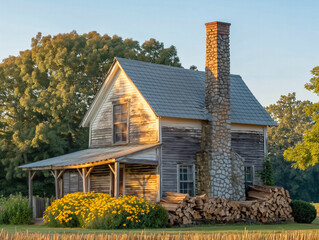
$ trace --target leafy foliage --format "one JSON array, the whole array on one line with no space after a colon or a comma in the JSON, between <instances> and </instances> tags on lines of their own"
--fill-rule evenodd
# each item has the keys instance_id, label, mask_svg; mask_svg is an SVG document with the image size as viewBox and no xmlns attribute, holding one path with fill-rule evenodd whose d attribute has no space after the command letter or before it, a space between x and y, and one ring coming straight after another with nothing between
<instances>
[{"instance_id":1,"label":"leafy foliage","mask_svg":"<svg viewBox=\"0 0 319 240\"><path fill-rule=\"evenodd\" d=\"M298 223L306 223L310 224L316 217L317 213L315 207L309 203L301 200L295 200L291 202L291 204L293 211L294 221Z\"/></svg>"},{"instance_id":2,"label":"leafy foliage","mask_svg":"<svg viewBox=\"0 0 319 240\"><path fill-rule=\"evenodd\" d=\"M279 127L268 128L268 147L270 160L273 166L275 185L282 186L289 191L293 199L300 199L308 201L319 201L319 192L315 187L319 179L319 166L311 167L304 171L292 168L289 162L284 161L283 152L290 147L294 146L297 142L301 141L305 131L310 129L313 125L312 118L305 113L304 109L310 106L312 102L297 100L295 93L291 93L286 96L281 96L277 103L269 106L266 109L277 123Z\"/></svg>"},{"instance_id":3,"label":"leafy foliage","mask_svg":"<svg viewBox=\"0 0 319 240\"><path fill-rule=\"evenodd\" d=\"M291 147L285 151L284 156L287 161L293 162L293 166L300 169L304 170L311 166L313 166L319 163L319 121L318 123L319 117L319 102L310 105L305 108L306 114L312 118L314 122L313 126L305 132L303 136L302 141L298 142L295 146ZM318 95L319 93L319 67L315 67L311 72L313 76L310 80L310 82L305 85L305 88L312 91Z\"/></svg>"},{"instance_id":4,"label":"leafy foliage","mask_svg":"<svg viewBox=\"0 0 319 240\"><path fill-rule=\"evenodd\" d=\"M91 103L112 63L115 56L176 66L181 66L175 46L165 48L164 44L154 39L147 41L140 46L138 42L131 39L123 39L117 36L100 35L96 31L80 35L75 32L53 36L42 36L40 32L32 41L30 50L22 51L18 57L10 56L0 64L0 167L5 170L0 174L0 194L8 195L13 192L19 191L26 193L25 183L26 173L16 167L20 165L68 153L86 148L88 144L88 131L78 127L83 116ZM44 177L49 176L49 171L37 176L35 181L38 185L34 187L35 194L43 194L43 189L47 189L46 195L54 194L52 177L49 181Z\"/></svg>"},{"instance_id":5,"label":"leafy foliage","mask_svg":"<svg viewBox=\"0 0 319 240\"><path fill-rule=\"evenodd\" d=\"M0 200L0 224L15 224L13 225L22 224L30 224L32 219L32 210L29 206L29 202L27 198L23 197L20 193L16 195L11 195L7 198L1 197Z\"/></svg>"},{"instance_id":6,"label":"leafy foliage","mask_svg":"<svg viewBox=\"0 0 319 240\"><path fill-rule=\"evenodd\" d=\"M271 162L269 158L266 158L264 165L264 169L261 173L260 171L260 176L262 180L264 185L273 186L274 186L274 182L273 167Z\"/></svg>"},{"instance_id":7,"label":"leafy foliage","mask_svg":"<svg viewBox=\"0 0 319 240\"><path fill-rule=\"evenodd\" d=\"M44 216L44 221L48 226L59 227L80 227L106 229L131 228L152 228L165 227L168 222L168 214L165 209L153 202L150 202L135 196L124 196L117 199L111 198L108 194L89 192L91 193L74 193L66 195L64 198L54 201L51 206L46 209Z\"/></svg>"}]
</instances>

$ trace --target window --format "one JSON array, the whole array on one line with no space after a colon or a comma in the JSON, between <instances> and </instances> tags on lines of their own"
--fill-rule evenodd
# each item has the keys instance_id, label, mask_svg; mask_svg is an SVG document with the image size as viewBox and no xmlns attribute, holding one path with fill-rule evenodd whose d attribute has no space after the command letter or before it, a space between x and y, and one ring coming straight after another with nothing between
<instances>
[{"instance_id":1,"label":"window","mask_svg":"<svg viewBox=\"0 0 319 240\"><path fill-rule=\"evenodd\" d=\"M128 139L128 103L124 103L126 104L119 104L113 105L113 142L114 144L121 143L127 143Z\"/></svg>"},{"instance_id":2,"label":"window","mask_svg":"<svg viewBox=\"0 0 319 240\"><path fill-rule=\"evenodd\" d=\"M184 166L186 165L180 165L179 168L179 192L182 193L187 193L191 196L194 196L195 193L194 188L194 166L192 165Z\"/></svg>"},{"instance_id":3,"label":"window","mask_svg":"<svg viewBox=\"0 0 319 240\"><path fill-rule=\"evenodd\" d=\"M253 166L246 166L245 169L245 187L247 191L249 185L253 185L254 183L253 184L254 180L253 182L254 174L254 170Z\"/></svg>"}]
</instances>

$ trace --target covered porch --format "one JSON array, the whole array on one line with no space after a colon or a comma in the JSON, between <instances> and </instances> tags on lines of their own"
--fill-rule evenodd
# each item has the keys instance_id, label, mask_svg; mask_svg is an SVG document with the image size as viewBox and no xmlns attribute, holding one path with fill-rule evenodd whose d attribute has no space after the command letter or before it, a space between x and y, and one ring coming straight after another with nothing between
<instances>
[{"instance_id":1,"label":"covered porch","mask_svg":"<svg viewBox=\"0 0 319 240\"><path fill-rule=\"evenodd\" d=\"M32 206L33 184L37 172L43 170L49 170L54 178L55 182L55 194L56 198L60 198L69 193L81 191L85 193L91 191L107 193L117 198L121 195L134 195L155 201L159 201L161 193L160 188L160 163L161 165L160 150L161 144L157 144L137 145L115 146L104 148L88 149L44 160L20 166L24 170L28 171L29 204Z\"/></svg>"}]
</instances>

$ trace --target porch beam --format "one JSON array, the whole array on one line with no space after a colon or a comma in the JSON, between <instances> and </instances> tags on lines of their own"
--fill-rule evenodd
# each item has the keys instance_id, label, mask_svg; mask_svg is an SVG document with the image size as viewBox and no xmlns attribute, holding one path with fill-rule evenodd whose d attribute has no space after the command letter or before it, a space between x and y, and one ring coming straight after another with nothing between
<instances>
[{"instance_id":1,"label":"porch beam","mask_svg":"<svg viewBox=\"0 0 319 240\"><path fill-rule=\"evenodd\" d=\"M115 175L115 171L111 165L112 164L108 164L109 167L113 174Z\"/></svg>"},{"instance_id":2,"label":"porch beam","mask_svg":"<svg viewBox=\"0 0 319 240\"><path fill-rule=\"evenodd\" d=\"M81 171L78 167L77 170L82 179L83 179L83 176Z\"/></svg>"},{"instance_id":3,"label":"porch beam","mask_svg":"<svg viewBox=\"0 0 319 240\"><path fill-rule=\"evenodd\" d=\"M115 181L115 197L118 198L119 196L120 180L120 163L118 162L116 162L114 163L115 167L115 175L114 173L115 177L114 175Z\"/></svg>"},{"instance_id":4,"label":"porch beam","mask_svg":"<svg viewBox=\"0 0 319 240\"><path fill-rule=\"evenodd\" d=\"M86 178L88 178L90 174L94 167L95 166L91 167L90 167L86 174Z\"/></svg>"},{"instance_id":5,"label":"porch beam","mask_svg":"<svg viewBox=\"0 0 319 240\"><path fill-rule=\"evenodd\" d=\"M57 177L59 178L57 179L60 179L65 171L65 169L61 170Z\"/></svg>"},{"instance_id":6,"label":"porch beam","mask_svg":"<svg viewBox=\"0 0 319 240\"><path fill-rule=\"evenodd\" d=\"M33 180L37 172L37 170L35 170L31 176L31 180Z\"/></svg>"}]
</instances>

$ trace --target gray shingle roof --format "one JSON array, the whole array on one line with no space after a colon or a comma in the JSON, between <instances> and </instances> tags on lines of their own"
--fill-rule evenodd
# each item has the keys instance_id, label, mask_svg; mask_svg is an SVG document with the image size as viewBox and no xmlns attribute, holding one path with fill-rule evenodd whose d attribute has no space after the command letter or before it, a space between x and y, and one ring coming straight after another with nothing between
<instances>
[{"instance_id":1,"label":"gray shingle roof","mask_svg":"<svg viewBox=\"0 0 319 240\"><path fill-rule=\"evenodd\" d=\"M210 118L205 109L205 72L199 71L195 71L181 68L120 58L116 58L128 76L133 82L151 106L157 115L161 117L169 117L195 119L205 120ZM240 76L230 74L231 85L230 90L231 96L231 123L237 123L275 126L276 124L270 116L254 96L249 89Z\"/></svg>"},{"instance_id":2,"label":"gray shingle roof","mask_svg":"<svg viewBox=\"0 0 319 240\"><path fill-rule=\"evenodd\" d=\"M67 166L77 165L91 163L96 163L100 161L111 159L116 159L132 154L152 148L161 144L156 143L158 144L137 145L118 146L114 146L106 148L96 148L83 150L43 160L20 166L18 167L26 169L31 168L46 169L57 168Z\"/></svg>"}]
</instances>

